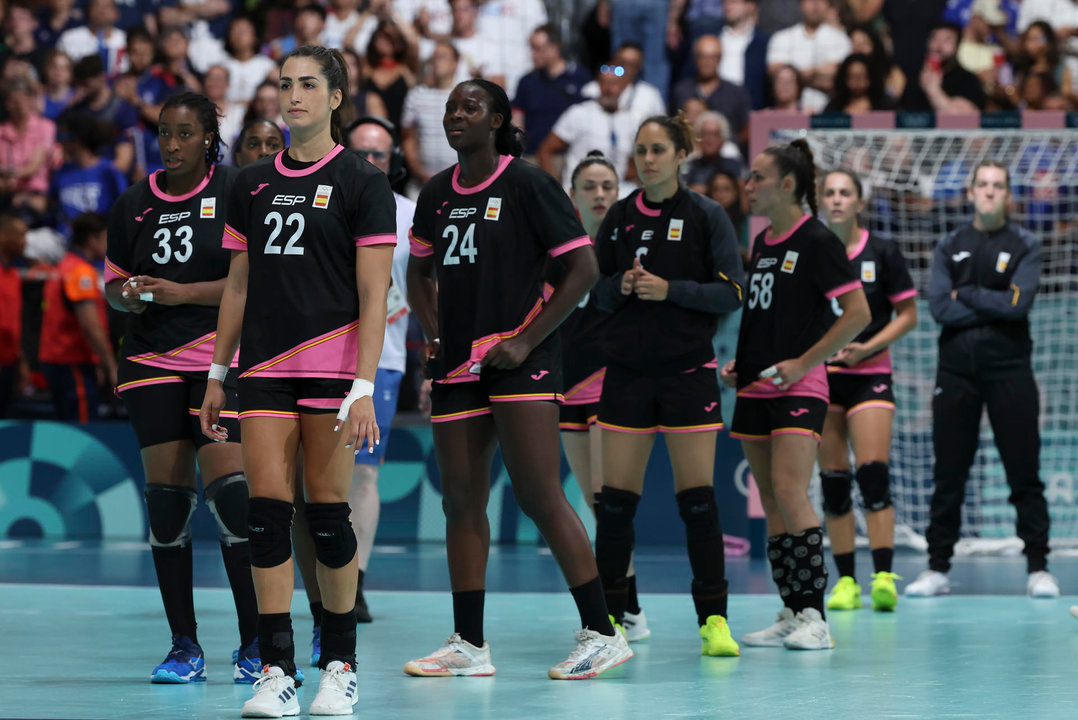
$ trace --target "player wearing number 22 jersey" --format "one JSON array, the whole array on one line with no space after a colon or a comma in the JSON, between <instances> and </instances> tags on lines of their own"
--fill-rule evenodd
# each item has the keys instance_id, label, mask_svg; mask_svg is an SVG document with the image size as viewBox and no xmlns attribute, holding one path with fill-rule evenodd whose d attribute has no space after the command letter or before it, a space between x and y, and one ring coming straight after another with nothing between
<instances>
[{"instance_id":1,"label":"player wearing number 22 jersey","mask_svg":"<svg viewBox=\"0 0 1078 720\"><path fill-rule=\"evenodd\" d=\"M359 303L356 279L356 247L395 243L395 204L387 178L355 152L338 146L316 163L300 163L283 152L249 165L240 172L230 198L223 242L225 248L248 252L249 276L239 355L241 417L262 415L296 417L300 406L306 411L336 412L356 373Z\"/></svg>"},{"instance_id":2,"label":"player wearing number 22 jersey","mask_svg":"<svg viewBox=\"0 0 1078 720\"><path fill-rule=\"evenodd\" d=\"M412 254L418 257L434 256L437 272L441 354L431 365L432 378L441 387L481 381L479 364L494 344L519 334L543 309L544 259L591 243L563 189L541 169L505 154L491 177L478 186L465 188L458 183L459 164L436 175L421 192L411 234ZM509 373L496 373L485 397L435 392L432 418L434 422L490 413L489 402L520 400L561 400L561 367L557 336L553 333L533 351L522 367Z\"/></svg>"}]
</instances>

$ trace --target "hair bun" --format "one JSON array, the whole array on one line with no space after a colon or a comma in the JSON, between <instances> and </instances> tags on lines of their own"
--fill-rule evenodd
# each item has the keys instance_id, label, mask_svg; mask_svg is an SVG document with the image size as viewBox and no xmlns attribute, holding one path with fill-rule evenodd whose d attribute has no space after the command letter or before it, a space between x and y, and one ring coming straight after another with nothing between
<instances>
[{"instance_id":1,"label":"hair bun","mask_svg":"<svg viewBox=\"0 0 1078 720\"><path fill-rule=\"evenodd\" d=\"M587 153L586 158L605 158L605 154L601 150L593 149Z\"/></svg>"}]
</instances>

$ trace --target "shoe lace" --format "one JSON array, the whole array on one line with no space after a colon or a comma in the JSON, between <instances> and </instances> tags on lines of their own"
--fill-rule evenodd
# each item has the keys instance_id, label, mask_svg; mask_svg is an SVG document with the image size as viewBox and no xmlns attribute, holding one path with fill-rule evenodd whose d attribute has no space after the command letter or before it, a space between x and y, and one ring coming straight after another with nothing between
<instances>
[{"instance_id":1,"label":"shoe lace","mask_svg":"<svg viewBox=\"0 0 1078 720\"><path fill-rule=\"evenodd\" d=\"M583 659L593 652L593 645L599 638L599 634L593 630L580 629L575 632L575 638L578 644L567 658L567 662L576 662Z\"/></svg>"},{"instance_id":2,"label":"shoe lace","mask_svg":"<svg viewBox=\"0 0 1078 720\"><path fill-rule=\"evenodd\" d=\"M279 692L286 683L287 675L276 675L265 672L253 683L253 688L256 693L260 692L264 689L268 692L275 694Z\"/></svg>"},{"instance_id":3,"label":"shoe lace","mask_svg":"<svg viewBox=\"0 0 1078 720\"><path fill-rule=\"evenodd\" d=\"M323 684L329 681L336 685L336 689L342 692L346 689L346 686L344 674L345 670L342 668L334 668L331 670L326 670L323 676L322 681Z\"/></svg>"},{"instance_id":4,"label":"shoe lace","mask_svg":"<svg viewBox=\"0 0 1078 720\"><path fill-rule=\"evenodd\" d=\"M872 577L875 580L884 579L893 580L903 580L903 577L893 572L885 571L881 571L873 574Z\"/></svg>"}]
</instances>

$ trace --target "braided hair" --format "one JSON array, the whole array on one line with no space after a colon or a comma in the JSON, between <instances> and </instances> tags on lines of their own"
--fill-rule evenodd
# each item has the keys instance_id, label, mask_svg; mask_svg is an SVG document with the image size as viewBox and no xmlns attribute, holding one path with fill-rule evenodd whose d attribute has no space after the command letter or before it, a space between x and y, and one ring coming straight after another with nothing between
<instances>
[{"instance_id":1,"label":"braided hair","mask_svg":"<svg viewBox=\"0 0 1078 720\"><path fill-rule=\"evenodd\" d=\"M503 115L503 124L496 130L495 141L495 149L499 154L520 157L525 151L527 134L521 129L511 123L512 113L510 102L504 88L488 80L477 78L468 80L460 84L469 84L480 88L491 97L491 113Z\"/></svg>"},{"instance_id":2,"label":"braided hair","mask_svg":"<svg viewBox=\"0 0 1078 720\"><path fill-rule=\"evenodd\" d=\"M167 110L176 107L185 107L195 112L203 129L206 134L213 134L206 150L205 157L207 166L215 164L221 160L221 149L224 144L220 137L219 114L216 104L203 94L191 92L183 92L167 99L163 105L159 115L159 122Z\"/></svg>"},{"instance_id":3,"label":"braided hair","mask_svg":"<svg viewBox=\"0 0 1078 720\"><path fill-rule=\"evenodd\" d=\"M816 193L816 175L814 157L808 142L803 137L784 145L769 147L763 151L774 159L779 171L779 178L789 175L793 175L795 183L794 190L794 199L796 203L806 202L813 216L818 215L818 209Z\"/></svg>"}]
</instances>

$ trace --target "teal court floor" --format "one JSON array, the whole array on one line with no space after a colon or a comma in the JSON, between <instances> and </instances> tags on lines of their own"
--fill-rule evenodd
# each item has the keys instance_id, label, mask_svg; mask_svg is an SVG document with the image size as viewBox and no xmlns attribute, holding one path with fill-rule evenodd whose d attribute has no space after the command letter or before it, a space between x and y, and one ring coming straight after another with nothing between
<instances>
[{"instance_id":1,"label":"teal court floor","mask_svg":"<svg viewBox=\"0 0 1078 720\"><path fill-rule=\"evenodd\" d=\"M1078 559L1053 559L1053 568L1070 597L1036 601L1023 596L1024 566L1020 558L960 559L953 572L955 596L901 601L895 614L874 614L870 609L829 615L836 649L818 652L744 648L740 658L701 658L690 598L685 590L688 564L675 549L641 550L636 561L653 638L635 645L635 659L591 682L549 681L545 671L572 649L576 612L549 554L533 548L501 549L492 556L486 628L498 674L491 678L420 679L403 676L401 664L436 648L451 630L450 602L444 579L444 549L436 547L378 548L370 572L368 599L376 622L360 627L358 661L361 694L355 717L496 719L535 718L774 718L778 719L931 718L1074 720L1078 715L1078 622L1067 613L1078 583ZM0 718L207 720L236 717L251 688L231 683L230 654L238 643L232 602L215 554L204 548L196 555L199 634L206 656L209 681L188 686L154 686L148 682L149 671L167 652L168 635L147 552L139 544L24 543L0 542ZM739 558L729 561L731 624L736 635L770 624L778 607L763 562ZM304 660L310 638L310 616L301 590L293 602L298 659ZM896 570L911 579L923 565L923 555L900 555ZM317 681L300 689L302 707L312 700ZM867 587L868 553L858 557Z\"/></svg>"}]
</instances>

